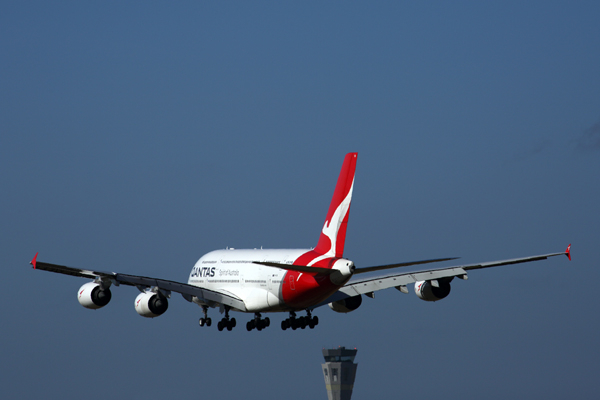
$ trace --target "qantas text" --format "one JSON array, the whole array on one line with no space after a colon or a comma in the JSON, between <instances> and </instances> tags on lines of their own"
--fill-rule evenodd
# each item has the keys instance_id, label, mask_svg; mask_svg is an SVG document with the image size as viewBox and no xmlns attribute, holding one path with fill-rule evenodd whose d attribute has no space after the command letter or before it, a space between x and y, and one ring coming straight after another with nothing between
<instances>
[{"instance_id":1,"label":"qantas text","mask_svg":"<svg viewBox=\"0 0 600 400\"><path fill-rule=\"evenodd\" d=\"M215 275L215 267L194 267L190 275L191 278L198 277L214 277Z\"/></svg>"}]
</instances>

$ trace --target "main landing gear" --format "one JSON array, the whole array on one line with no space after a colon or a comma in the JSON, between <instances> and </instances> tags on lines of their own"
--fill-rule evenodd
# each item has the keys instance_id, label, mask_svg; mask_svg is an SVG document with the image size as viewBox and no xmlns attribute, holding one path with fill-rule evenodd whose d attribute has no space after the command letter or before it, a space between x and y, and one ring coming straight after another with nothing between
<instances>
[{"instance_id":1,"label":"main landing gear","mask_svg":"<svg viewBox=\"0 0 600 400\"><path fill-rule=\"evenodd\" d=\"M254 319L251 320L247 322L246 327L248 331L250 331L256 328L259 331L269 326L270 326L270 319L267 317L263 319L261 319L261 314L257 312L255 315Z\"/></svg>"},{"instance_id":2,"label":"main landing gear","mask_svg":"<svg viewBox=\"0 0 600 400\"><path fill-rule=\"evenodd\" d=\"M308 326L311 330L317 325L319 321L317 316L312 316L310 310L306 310L307 314L306 316L297 317L295 312L291 310L289 318L281 322L281 326L282 330L286 330L290 328L293 330L299 329L304 329ZM260 313L256 312L254 318L246 323L247 331L257 330L260 331L270 326L270 320L268 317L262 318ZM225 316L216 324L219 331L227 330L230 331L236 326L236 319L229 316L230 307L225 307ZM199 321L199 326L211 326L212 320L207 316L208 310L208 306L202 306L204 316Z\"/></svg>"},{"instance_id":3,"label":"main landing gear","mask_svg":"<svg viewBox=\"0 0 600 400\"><path fill-rule=\"evenodd\" d=\"M230 319L229 314L229 307L225 307L225 316L218 322L217 326L219 331L221 331L226 328L229 332L230 331L236 326L236 321L234 317Z\"/></svg>"},{"instance_id":4,"label":"main landing gear","mask_svg":"<svg viewBox=\"0 0 600 400\"><path fill-rule=\"evenodd\" d=\"M225 317L220 320L217 325L219 331L226 329L230 331L236 326L236 322L235 318L229 318L229 309L227 306L225 309ZM212 322L211 318L207 317L208 307L209 306L203 305L202 308L204 316L198 320L201 327L206 326L211 326Z\"/></svg>"},{"instance_id":5,"label":"main landing gear","mask_svg":"<svg viewBox=\"0 0 600 400\"><path fill-rule=\"evenodd\" d=\"M311 310L307 310L307 316L296 318L296 313L293 311L290 312L290 317L287 319L282 321L281 326L282 330L290 329L295 330L299 328L304 329L308 326L312 330L318 323L318 316L311 317Z\"/></svg>"},{"instance_id":6,"label":"main landing gear","mask_svg":"<svg viewBox=\"0 0 600 400\"><path fill-rule=\"evenodd\" d=\"M212 322L211 318L208 318L207 316L208 306L204 305L202 308L204 316L204 317L199 319L199 324L201 327L206 326L211 326Z\"/></svg>"}]
</instances>

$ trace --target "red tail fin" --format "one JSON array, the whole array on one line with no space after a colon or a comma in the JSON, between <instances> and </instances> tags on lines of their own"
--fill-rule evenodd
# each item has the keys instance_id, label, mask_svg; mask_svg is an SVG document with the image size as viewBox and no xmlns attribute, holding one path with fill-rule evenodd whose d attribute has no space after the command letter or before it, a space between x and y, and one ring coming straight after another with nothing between
<instances>
[{"instance_id":1,"label":"red tail fin","mask_svg":"<svg viewBox=\"0 0 600 400\"><path fill-rule=\"evenodd\" d=\"M325 221L320 237L319 241L314 251L323 255L327 255L333 257L342 257L344 248L348 218L353 187L357 158L357 153L348 153L345 157Z\"/></svg>"}]
</instances>

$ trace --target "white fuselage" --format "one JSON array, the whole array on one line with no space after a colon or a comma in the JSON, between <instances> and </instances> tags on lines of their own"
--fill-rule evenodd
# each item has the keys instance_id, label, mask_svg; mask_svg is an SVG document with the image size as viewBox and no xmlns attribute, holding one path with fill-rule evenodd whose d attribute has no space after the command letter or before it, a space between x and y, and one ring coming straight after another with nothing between
<instances>
[{"instance_id":1,"label":"white fuselage","mask_svg":"<svg viewBox=\"0 0 600 400\"><path fill-rule=\"evenodd\" d=\"M311 250L306 249L228 249L212 251L201 257L192 269L189 276L188 284L216 291L225 291L243 300L248 312L274 312L287 310L282 297L282 282L287 270L252 263L256 261L261 262L273 262L283 264L291 264L303 254Z\"/></svg>"}]
</instances>

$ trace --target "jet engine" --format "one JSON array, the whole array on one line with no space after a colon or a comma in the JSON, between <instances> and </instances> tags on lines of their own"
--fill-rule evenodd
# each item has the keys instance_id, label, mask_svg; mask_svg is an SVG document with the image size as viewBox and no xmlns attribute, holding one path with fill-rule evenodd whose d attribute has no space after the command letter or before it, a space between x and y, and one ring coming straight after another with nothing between
<instances>
[{"instance_id":1,"label":"jet engine","mask_svg":"<svg viewBox=\"0 0 600 400\"><path fill-rule=\"evenodd\" d=\"M437 301L442 299L448 296L451 289L450 282L453 278L444 278L436 280L428 281L419 281L415 282L414 290L417 296L421 299L425 301Z\"/></svg>"},{"instance_id":2,"label":"jet engine","mask_svg":"<svg viewBox=\"0 0 600 400\"><path fill-rule=\"evenodd\" d=\"M166 297L160 293L148 292L143 292L138 295L135 300L135 309L138 314L144 317L153 318L162 315L168 308L168 301Z\"/></svg>"},{"instance_id":3,"label":"jet engine","mask_svg":"<svg viewBox=\"0 0 600 400\"><path fill-rule=\"evenodd\" d=\"M358 295L341 300L329 303L329 307L334 311L340 313L347 313L356 310L362 303L362 296Z\"/></svg>"},{"instance_id":4,"label":"jet engine","mask_svg":"<svg viewBox=\"0 0 600 400\"><path fill-rule=\"evenodd\" d=\"M85 284L79 289L78 294L78 300L80 304L86 308L91 309L98 309L103 307L107 305L111 299L111 291L107 288L103 289L100 283L90 282Z\"/></svg>"}]
</instances>

